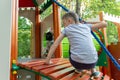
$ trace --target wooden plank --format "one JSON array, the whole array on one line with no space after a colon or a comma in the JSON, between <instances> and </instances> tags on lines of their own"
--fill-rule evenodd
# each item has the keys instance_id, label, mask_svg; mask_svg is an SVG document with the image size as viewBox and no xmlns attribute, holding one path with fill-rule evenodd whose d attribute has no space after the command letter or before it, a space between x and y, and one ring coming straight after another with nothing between
<instances>
[{"instance_id":1,"label":"wooden plank","mask_svg":"<svg viewBox=\"0 0 120 80\"><path fill-rule=\"evenodd\" d=\"M90 74L92 73L88 72L82 75L82 76L77 78L76 80L89 80L90 78ZM93 79L92 78L92 80L93 80Z\"/></svg>"},{"instance_id":2,"label":"wooden plank","mask_svg":"<svg viewBox=\"0 0 120 80\"><path fill-rule=\"evenodd\" d=\"M24 67L37 64L43 63L45 59L36 59L38 60L33 60L26 62L18 63L18 66ZM54 58L50 60L52 60L52 62L55 62L67 60L67 59L58 58Z\"/></svg>"},{"instance_id":3,"label":"wooden plank","mask_svg":"<svg viewBox=\"0 0 120 80\"><path fill-rule=\"evenodd\" d=\"M19 62L18 65L21 64L32 64L32 61L34 63L35 61L35 63L40 61L44 61L46 59L42 59L38 58L40 59L32 59L28 61L24 62ZM54 59L50 59L53 60L61 60L61 58L52 58ZM63 59L62 58L62 60L63 60Z\"/></svg>"},{"instance_id":4,"label":"wooden plank","mask_svg":"<svg viewBox=\"0 0 120 80\"><path fill-rule=\"evenodd\" d=\"M61 80L74 80L82 75L74 72L73 72L69 74L60 79Z\"/></svg>"},{"instance_id":5,"label":"wooden plank","mask_svg":"<svg viewBox=\"0 0 120 80\"><path fill-rule=\"evenodd\" d=\"M47 75L54 72L67 68L71 66L71 64L69 63L65 64L64 64L56 66L49 68L41 70L40 71L42 74Z\"/></svg>"},{"instance_id":6,"label":"wooden plank","mask_svg":"<svg viewBox=\"0 0 120 80\"><path fill-rule=\"evenodd\" d=\"M53 73L49 75L53 80L57 80L63 77L64 76L65 76L73 72L74 72L74 68L72 67L68 67L70 68L63 69L54 73Z\"/></svg>"},{"instance_id":7,"label":"wooden plank","mask_svg":"<svg viewBox=\"0 0 120 80\"><path fill-rule=\"evenodd\" d=\"M27 62L22 63L18 63L18 66L26 68L25 67L27 66L37 64L44 62L45 61L39 60L35 61Z\"/></svg>"},{"instance_id":8,"label":"wooden plank","mask_svg":"<svg viewBox=\"0 0 120 80\"><path fill-rule=\"evenodd\" d=\"M107 75L105 75L103 79L104 80L110 80L110 77Z\"/></svg>"},{"instance_id":9,"label":"wooden plank","mask_svg":"<svg viewBox=\"0 0 120 80\"><path fill-rule=\"evenodd\" d=\"M34 64L27 65L26 68L31 69L33 67L35 67L40 66L44 64L44 60L43 62ZM63 62L61 61L66 61L66 60L58 58L56 59L54 59L50 60L54 63L52 64L55 64L60 61Z\"/></svg>"},{"instance_id":10,"label":"wooden plank","mask_svg":"<svg viewBox=\"0 0 120 80\"><path fill-rule=\"evenodd\" d=\"M30 69L32 69L32 67L40 66L46 64L44 62L40 62L40 63L33 64L25 66L25 68Z\"/></svg>"},{"instance_id":11,"label":"wooden plank","mask_svg":"<svg viewBox=\"0 0 120 80\"><path fill-rule=\"evenodd\" d=\"M32 70L38 71L38 72L43 69L49 68L55 66L63 64L66 64L70 62L68 61L62 61L60 62L47 65L43 65L34 67L32 67Z\"/></svg>"}]
</instances>

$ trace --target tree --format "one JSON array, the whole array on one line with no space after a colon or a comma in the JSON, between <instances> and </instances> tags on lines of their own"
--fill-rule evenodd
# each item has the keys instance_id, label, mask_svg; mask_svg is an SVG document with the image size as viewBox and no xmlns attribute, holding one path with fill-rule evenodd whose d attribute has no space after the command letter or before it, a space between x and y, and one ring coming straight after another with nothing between
<instances>
[{"instance_id":1,"label":"tree","mask_svg":"<svg viewBox=\"0 0 120 80\"><path fill-rule=\"evenodd\" d=\"M18 24L18 57L24 57L22 56L28 57L26 56L30 55L31 41L31 23L28 19L23 17L19 17Z\"/></svg>"},{"instance_id":2,"label":"tree","mask_svg":"<svg viewBox=\"0 0 120 80\"><path fill-rule=\"evenodd\" d=\"M119 7L120 3L118 3L114 0L108 1L110 0L88 0L90 1L86 1L85 9L83 10L84 14L83 13L83 18L87 18L92 17L98 14L100 12L98 11L103 11L109 13L109 14L120 15L120 5Z\"/></svg>"},{"instance_id":3,"label":"tree","mask_svg":"<svg viewBox=\"0 0 120 80\"><path fill-rule=\"evenodd\" d=\"M80 16L81 11L80 10L81 6L81 2L82 1L76 0L76 12L79 16L80 18L81 14Z\"/></svg>"}]
</instances>

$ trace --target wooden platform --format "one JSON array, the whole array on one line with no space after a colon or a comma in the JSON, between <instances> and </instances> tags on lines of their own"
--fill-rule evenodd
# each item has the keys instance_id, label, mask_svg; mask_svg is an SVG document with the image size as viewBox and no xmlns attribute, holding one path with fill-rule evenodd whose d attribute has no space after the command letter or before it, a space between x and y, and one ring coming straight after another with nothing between
<instances>
[{"instance_id":1,"label":"wooden platform","mask_svg":"<svg viewBox=\"0 0 120 80\"><path fill-rule=\"evenodd\" d=\"M44 61L43 59L27 61L27 62L18 63L18 67L19 65L20 67L25 69L36 73L41 75L42 76L43 76L51 80L111 80L108 75L103 76L102 72L101 75L101 77L97 79L91 79L90 74L90 72L89 71L83 75L81 77L81 74L75 73L74 69L69 62L69 61L68 59L58 58L53 58L55 59L51 59L53 63L54 64L46 65L45 66Z\"/></svg>"}]
</instances>

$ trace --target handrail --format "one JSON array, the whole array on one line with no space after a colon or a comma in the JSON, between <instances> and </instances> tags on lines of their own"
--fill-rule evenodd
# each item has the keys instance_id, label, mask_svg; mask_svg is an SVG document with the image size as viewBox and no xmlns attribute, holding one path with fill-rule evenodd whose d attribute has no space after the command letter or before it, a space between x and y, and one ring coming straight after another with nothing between
<instances>
[{"instance_id":1,"label":"handrail","mask_svg":"<svg viewBox=\"0 0 120 80\"><path fill-rule=\"evenodd\" d=\"M119 71L120 69L120 65L119 64L108 50L107 48L106 50L106 47L104 45L98 38L94 33L92 30L91 33L100 45L109 57L114 64L117 68ZM55 0L52 1L54 2L64 10L67 12L68 12L70 11L61 4ZM81 17L80 19L79 17L80 23L82 21Z\"/></svg>"}]
</instances>

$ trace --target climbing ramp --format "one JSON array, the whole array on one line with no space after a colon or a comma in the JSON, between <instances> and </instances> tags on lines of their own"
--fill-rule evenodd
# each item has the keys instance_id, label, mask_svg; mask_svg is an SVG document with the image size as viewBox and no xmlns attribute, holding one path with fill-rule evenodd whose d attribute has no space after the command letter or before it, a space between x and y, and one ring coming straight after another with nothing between
<instances>
[{"instance_id":1,"label":"climbing ramp","mask_svg":"<svg viewBox=\"0 0 120 80\"><path fill-rule=\"evenodd\" d=\"M89 75L92 74L88 71L82 75L77 73L76 74L74 70L75 70L70 63L68 59L58 58L54 58L50 60L53 62L53 63L49 65L44 64L45 61L42 59L38 59L25 62L19 63L18 62L18 67L19 65L21 69L25 69L26 70L42 76L48 79L49 80L113 80L107 75L103 75L103 73L101 73L100 77L97 79L95 79Z\"/></svg>"}]
</instances>

